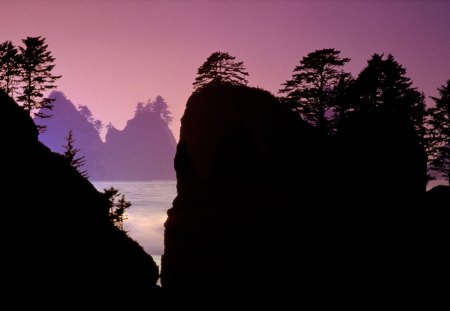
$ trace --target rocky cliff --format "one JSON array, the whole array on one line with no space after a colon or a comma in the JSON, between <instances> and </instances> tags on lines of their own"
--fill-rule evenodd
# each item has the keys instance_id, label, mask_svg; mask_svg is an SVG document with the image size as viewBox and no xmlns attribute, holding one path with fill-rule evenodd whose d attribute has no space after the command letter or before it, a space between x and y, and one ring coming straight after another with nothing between
<instances>
[{"instance_id":1,"label":"rocky cliff","mask_svg":"<svg viewBox=\"0 0 450 311\"><path fill-rule=\"evenodd\" d=\"M308 231L309 223L318 220L313 209L320 206L323 198L318 195L324 168L324 139L316 131L279 105L276 99L266 91L242 86L225 85L206 87L189 98L183 118L175 163L178 193L165 224L165 250L162 261L162 284L168 291L181 292L194 289L224 298L230 295L233 299L246 292L250 286L257 293L289 287L287 280L291 278L295 281L299 274L299 259L309 255L304 252L305 238L313 233Z\"/></svg>"},{"instance_id":2,"label":"rocky cliff","mask_svg":"<svg viewBox=\"0 0 450 311\"><path fill-rule=\"evenodd\" d=\"M360 302L404 300L412 293L418 295L427 291L427 287L435 278L427 274L434 261L439 262L440 251L438 245L444 235L440 233L442 206L428 206L425 193L426 177L426 157L409 120L399 115L376 111L365 114L354 114L342 126L338 135L332 138L324 137L281 106L271 94L260 89L229 85L210 85L196 92L189 98L183 118L175 161L178 192L165 224L165 250L162 260L162 284L169 294L181 296L187 293L197 292L192 304L201 303L203 297L214 297L223 303L235 304L243 301L255 307L275 302L280 307L282 303L314 304L318 306L356 305Z\"/></svg>"},{"instance_id":3,"label":"rocky cliff","mask_svg":"<svg viewBox=\"0 0 450 311\"><path fill-rule=\"evenodd\" d=\"M63 301L67 304L96 305L107 306L123 304L126 299L129 303L138 302L151 305L152 298L156 299L158 270L152 258L134 241L123 232L114 227L108 219L108 201L59 154L53 153L38 140L38 133L30 117L8 97L0 91L0 114L11 122L0 124L0 141L2 145L2 171L4 200L2 204L5 230L2 236L2 264L8 271L2 278L6 295L19 296L36 306L55 307ZM24 301L15 300L15 305Z\"/></svg>"}]
</instances>

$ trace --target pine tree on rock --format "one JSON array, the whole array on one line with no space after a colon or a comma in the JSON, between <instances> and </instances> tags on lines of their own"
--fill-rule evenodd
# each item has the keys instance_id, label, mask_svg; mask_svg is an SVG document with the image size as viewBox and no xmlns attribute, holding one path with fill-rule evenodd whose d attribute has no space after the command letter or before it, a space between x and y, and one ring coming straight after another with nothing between
<instances>
[{"instance_id":1,"label":"pine tree on rock","mask_svg":"<svg viewBox=\"0 0 450 311\"><path fill-rule=\"evenodd\" d=\"M355 110L369 111L380 108L406 115L413 123L417 133L421 139L424 146L426 146L424 120L426 112L425 106L424 97L416 88L412 87L412 82L406 75L406 69L401 66L390 53L384 60L383 55L375 54L368 61L368 65L361 71L354 84L352 90L354 101L351 106Z\"/></svg>"},{"instance_id":2,"label":"pine tree on rock","mask_svg":"<svg viewBox=\"0 0 450 311\"><path fill-rule=\"evenodd\" d=\"M148 110L148 105L146 105L146 104L142 102L138 102L136 106L135 112L134 115L135 117L140 115L146 111Z\"/></svg>"},{"instance_id":3,"label":"pine tree on rock","mask_svg":"<svg viewBox=\"0 0 450 311\"><path fill-rule=\"evenodd\" d=\"M302 58L299 65L295 67L292 79L282 84L284 87L279 92L281 95L280 101L299 114L301 118L316 127L324 133L328 134L333 131L333 115L335 115L341 110L339 106L340 101L338 99L345 88L352 80L350 73L345 72L341 69L351 59L340 57L340 51L331 48L317 50Z\"/></svg>"},{"instance_id":4,"label":"pine tree on rock","mask_svg":"<svg viewBox=\"0 0 450 311\"><path fill-rule=\"evenodd\" d=\"M198 90L206 85L228 83L238 85L245 85L249 82L245 79L248 75L242 62L236 62L235 57L223 52L213 52L199 68L195 80L193 84L194 90Z\"/></svg>"},{"instance_id":5,"label":"pine tree on rock","mask_svg":"<svg viewBox=\"0 0 450 311\"><path fill-rule=\"evenodd\" d=\"M151 110L161 116L162 120L168 124L168 125L172 122L173 118L172 119L171 113L168 109L168 106L163 97L162 97L158 95L155 100L150 104Z\"/></svg>"},{"instance_id":6,"label":"pine tree on rock","mask_svg":"<svg viewBox=\"0 0 450 311\"><path fill-rule=\"evenodd\" d=\"M101 132L103 127L103 123L99 120L95 119L91 111L87 106L83 105L79 105L78 108L78 110L83 117L90 123L92 124L92 125L100 135Z\"/></svg>"}]
</instances>

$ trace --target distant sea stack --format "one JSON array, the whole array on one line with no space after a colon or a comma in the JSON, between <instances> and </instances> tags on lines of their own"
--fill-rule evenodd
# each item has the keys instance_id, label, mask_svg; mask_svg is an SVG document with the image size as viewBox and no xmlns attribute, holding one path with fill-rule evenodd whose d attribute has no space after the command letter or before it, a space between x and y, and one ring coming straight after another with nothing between
<instances>
[{"instance_id":1,"label":"distant sea stack","mask_svg":"<svg viewBox=\"0 0 450 311\"><path fill-rule=\"evenodd\" d=\"M159 114L151 111L144 111L129 120L124 130L118 130L113 127L108 127L106 135L106 142L103 143L98 132L94 126L75 106L63 93L54 91L50 94L49 98L56 98L52 112L52 118L36 121L47 126L47 130L39 135L39 139L54 152L63 153L67 135L72 130L76 148L80 149L78 156L84 156L86 161L84 168L87 172L89 179L94 181L105 180L110 181L114 180L141 181L169 179L175 179L175 173L173 167L173 162L176 146L176 141L166 122L164 122Z\"/></svg>"},{"instance_id":2,"label":"distant sea stack","mask_svg":"<svg viewBox=\"0 0 450 311\"><path fill-rule=\"evenodd\" d=\"M86 161L85 166L82 168L87 171L91 180L102 180L106 173L106 168L103 164L103 144L98 132L90 122L83 116L80 113L75 106L62 92L54 91L48 96L55 99L51 113L52 117L45 119L40 119L36 120L37 123L47 125L47 130L43 133L39 133L39 140L53 151L61 154L64 153L64 147L67 143L66 138L71 130L75 141L75 147L79 149L78 157L84 156Z\"/></svg>"},{"instance_id":3,"label":"distant sea stack","mask_svg":"<svg viewBox=\"0 0 450 311\"><path fill-rule=\"evenodd\" d=\"M175 159L178 195L168 213L168 218L165 224L165 250L162 260L162 285L166 290L180 293L190 290L236 299L236 294L248 292L261 293L290 287L289 279L296 280L300 268L299 257L311 256L302 252L305 245L299 238L312 235L308 230L311 222L317 220L311 214L315 207L320 206L322 198L317 194L322 178L325 138L308 125L300 121L297 116L282 107L274 96L261 89L226 84L206 86L189 98L181 123L180 138Z\"/></svg>"},{"instance_id":4,"label":"distant sea stack","mask_svg":"<svg viewBox=\"0 0 450 311\"><path fill-rule=\"evenodd\" d=\"M3 186L3 193L10 198L3 203L4 231L2 238L2 263L8 271L3 277L5 298L16 297L15 304L23 304L17 298L22 297L35 307L61 306L61 303L73 305L101 305L107 307L122 305L126 299L128 306L137 302L151 307L159 295L156 283L158 276L158 269L151 256L146 253L140 245L114 226L108 219L109 202L89 181L85 179L60 155L52 152L38 140L38 132L28 114L0 90L0 114L9 121L0 123L0 139L2 146L2 164L6 169L2 170ZM120 292L120 298L117 302L117 292Z\"/></svg>"},{"instance_id":5,"label":"distant sea stack","mask_svg":"<svg viewBox=\"0 0 450 311\"><path fill-rule=\"evenodd\" d=\"M173 162L176 146L176 142L166 122L164 122L160 115L152 111L142 111L132 119L128 121L126 127L122 130L118 130L113 127L108 130L103 150L103 163L107 169L103 179L106 180L115 180L138 181L152 180L175 179L175 173L173 167Z\"/></svg>"}]
</instances>

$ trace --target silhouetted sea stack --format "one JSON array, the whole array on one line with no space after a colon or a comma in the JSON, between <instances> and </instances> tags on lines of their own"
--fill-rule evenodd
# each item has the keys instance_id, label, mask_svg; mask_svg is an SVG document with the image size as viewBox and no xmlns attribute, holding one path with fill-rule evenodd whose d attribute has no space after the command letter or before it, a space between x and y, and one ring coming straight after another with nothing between
<instances>
[{"instance_id":1,"label":"silhouetted sea stack","mask_svg":"<svg viewBox=\"0 0 450 311\"><path fill-rule=\"evenodd\" d=\"M199 293L194 303L202 303L201 295L218 298L220 302L237 303L241 297L248 303L263 305L269 302L314 304L318 306L356 305L361 301L382 303L394 298L407 299L404 290L418 295L433 278L425 273L432 261L423 251L435 255L439 252L430 239L443 240L440 236L430 233L433 224L439 224L425 204L426 158L410 122L399 115L377 111L367 114L354 114L340 129L340 134L334 138L324 137L284 108L271 94L260 89L231 85L209 85L192 94L188 101L183 118L175 162L178 192L165 224L165 250L162 260L162 284L169 294Z\"/></svg>"},{"instance_id":2,"label":"silhouetted sea stack","mask_svg":"<svg viewBox=\"0 0 450 311\"><path fill-rule=\"evenodd\" d=\"M72 306L77 304L111 306L123 305L125 299L130 304L137 302L152 305L152 297L156 297L158 270L151 256L145 253L143 249L123 232L114 227L108 219L108 201L59 154L53 153L38 140L38 133L30 117L7 96L0 90L0 115L9 121L0 123L0 139L2 146L2 177L6 186L3 190L4 195L9 197L2 206L5 232L2 239L2 265L9 271L2 276L4 296L14 295L19 296L36 306L56 306L62 303L66 306ZM15 305L20 305L22 301L15 301Z\"/></svg>"},{"instance_id":3,"label":"silhouetted sea stack","mask_svg":"<svg viewBox=\"0 0 450 311\"><path fill-rule=\"evenodd\" d=\"M91 180L101 180L105 178L107 168L105 167L103 157L103 143L98 132L90 122L78 111L76 107L62 92L55 91L50 94L50 98L54 98L53 108L51 112L52 118L38 119L35 121L47 126L47 130L39 135L39 140L53 151L62 154L65 152L64 147L67 143L66 138L71 130L75 140L75 147L79 150L78 157L84 156L86 161L83 169L87 171Z\"/></svg>"},{"instance_id":4,"label":"silhouetted sea stack","mask_svg":"<svg viewBox=\"0 0 450 311\"><path fill-rule=\"evenodd\" d=\"M126 127L121 131L114 128L110 128L106 136L106 140L103 150L103 165L107 168L106 173L103 177L104 180L138 181L153 180L175 179L175 173L173 167L173 162L176 146L176 141L166 122L165 123L158 113L151 111L143 111L127 122Z\"/></svg>"},{"instance_id":5,"label":"silhouetted sea stack","mask_svg":"<svg viewBox=\"0 0 450 311\"><path fill-rule=\"evenodd\" d=\"M140 181L176 179L173 167L173 162L176 146L176 141L167 123L161 117L159 113L150 110L142 111L127 122L126 127L121 131L112 126L107 129L106 142L102 142L99 133L91 121L79 111L71 101L67 99L63 93L55 91L50 94L50 98L55 98L52 118L36 120L41 124L47 126L47 130L39 135L39 140L54 152L63 153L67 135L71 129L75 140L74 146L79 150L78 157L84 156L86 161L83 170L87 171L90 180L97 181L101 180Z\"/></svg>"},{"instance_id":6,"label":"silhouetted sea stack","mask_svg":"<svg viewBox=\"0 0 450 311\"><path fill-rule=\"evenodd\" d=\"M297 116L284 109L271 94L260 89L225 84L221 86L210 85L193 94L188 100L182 123L175 161L178 193L165 224L165 252L162 259L162 284L167 290L177 292L196 290L218 296L234 298L252 288L256 294L291 287L289 280L297 280L300 266L299 258L305 257L299 237L312 234L305 231L311 221L316 221L316 216L311 214L320 204L322 198L316 194L320 187L323 169L324 139L312 128L299 120Z\"/></svg>"}]
</instances>

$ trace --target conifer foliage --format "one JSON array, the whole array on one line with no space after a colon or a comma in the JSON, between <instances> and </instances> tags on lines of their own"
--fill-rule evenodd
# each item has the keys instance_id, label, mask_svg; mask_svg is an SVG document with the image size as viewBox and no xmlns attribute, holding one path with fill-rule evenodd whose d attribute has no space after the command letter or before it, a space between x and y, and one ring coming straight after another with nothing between
<instances>
[{"instance_id":1,"label":"conifer foliage","mask_svg":"<svg viewBox=\"0 0 450 311\"><path fill-rule=\"evenodd\" d=\"M432 144L432 155L431 168L442 175L442 177L450 184L450 79L438 89L439 93L439 97L431 97L435 103L435 107L430 108L430 127Z\"/></svg>"},{"instance_id":2,"label":"conifer foliage","mask_svg":"<svg viewBox=\"0 0 450 311\"><path fill-rule=\"evenodd\" d=\"M246 78L248 75L242 62L236 62L235 57L223 52L213 52L199 68L195 80L193 84L194 90L198 90L204 86L210 84L221 84L226 83L247 85L248 82Z\"/></svg>"},{"instance_id":3,"label":"conifer foliage","mask_svg":"<svg viewBox=\"0 0 450 311\"><path fill-rule=\"evenodd\" d=\"M294 72L291 79L281 85L285 86L279 92L281 96L280 100L292 110L298 113L302 119L315 126L324 133L328 134L332 132L332 117L336 112L340 110L338 106L341 91L345 89L345 85L349 84L351 80L351 73L344 72L342 68L351 59L340 57L340 51L331 48L314 51L302 58L299 65L295 67Z\"/></svg>"},{"instance_id":4,"label":"conifer foliage","mask_svg":"<svg viewBox=\"0 0 450 311\"><path fill-rule=\"evenodd\" d=\"M127 218L125 211L133 204L125 199L125 195L119 193L119 190L113 187L104 189L104 193L108 199L110 204L109 211L109 216L110 220L116 227L122 231L125 231L123 226L124 222Z\"/></svg>"},{"instance_id":5,"label":"conifer foliage","mask_svg":"<svg viewBox=\"0 0 450 311\"><path fill-rule=\"evenodd\" d=\"M11 41L7 41L0 44L0 88L3 89L8 96L14 97L16 93L15 89L17 87L19 76L18 51Z\"/></svg>"},{"instance_id":6,"label":"conifer foliage","mask_svg":"<svg viewBox=\"0 0 450 311\"><path fill-rule=\"evenodd\" d=\"M85 165L86 161L84 156L80 157L77 157L77 155L80 150L74 146L75 140L73 135L72 130L70 130L66 138L66 145L63 146L65 150L63 155L68 161L71 165L73 167L85 178L88 178L88 174L86 170L83 170L83 166Z\"/></svg>"},{"instance_id":7,"label":"conifer foliage","mask_svg":"<svg viewBox=\"0 0 450 311\"><path fill-rule=\"evenodd\" d=\"M52 109L54 99L46 97L46 92L52 89L56 88L55 82L62 76L53 75L54 63L55 59L52 54L48 49L45 38L39 36L37 37L28 37L22 40L24 45L17 48L9 41L0 44L0 87L10 96L17 101L30 116L40 118L48 118L52 116L47 111ZM37 125L38 129L42 132L46 130L44 125Z\"/></svg>"}]
</instances>

